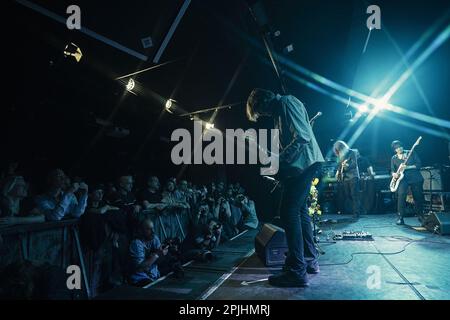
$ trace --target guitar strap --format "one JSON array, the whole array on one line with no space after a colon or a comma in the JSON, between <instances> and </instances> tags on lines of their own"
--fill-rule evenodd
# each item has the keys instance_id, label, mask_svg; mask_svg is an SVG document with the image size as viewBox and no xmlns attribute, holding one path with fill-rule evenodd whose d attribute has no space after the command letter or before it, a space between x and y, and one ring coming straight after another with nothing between
<instances>
[{"instance_id":1,"label":"guitar strap","mask_svg":"<svg viewBox=\"0 0 450 320\"><path fill-rule=\"evenodd\" d=\"M358 160L359 156L359 152L358 150L354 150L355 161L357 174L357 178L359 179L361 178L360 175L359 165Z\"/></svg>"}]
</instances>

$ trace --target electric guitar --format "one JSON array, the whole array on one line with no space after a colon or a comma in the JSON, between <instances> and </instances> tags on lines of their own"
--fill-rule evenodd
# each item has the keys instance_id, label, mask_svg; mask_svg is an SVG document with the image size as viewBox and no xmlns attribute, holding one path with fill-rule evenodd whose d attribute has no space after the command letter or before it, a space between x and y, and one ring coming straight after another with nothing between
<instances>
[{"instance_id":1,"label":"electric guitar","mask_svg":"<svg viewBox=\"0 0 450 320\"><path fill-rule=\"evenodd\" d=\"M278 173L276 174L277 180L269 176L262 176L265 178L277 184L275 187L282 181L292 176L295 176L297 172L293 172L286 168L280 166ZM284 153L283 159L286 164L290 164L297 159L301 152L302 146L300 146L293 148L288 153ZM265 154L269 154L269 155L279 159L281 155L270 151L263 147L258 144L254 137L245 136L245 140L250 143L256 144L258 151L259 151ZM322 112L318 112L314 117L309 120L309 123L312 128L315 120L321 116L322 116ZM291 144L295 142L294 139ZM286 148L290 146L289 144Z\"/></svg>"},{"instance_id":2,"label":"electric guitar","mask_svg":"<svg viewBox=\"0 0 450 320\"><path fill-rule=\"evenodd\" d=\"M341 162L340 167L336 175L336 178L338 182L342 182L344 177L344 169L348 163L348 161L351 159L349 158Z\"/></svg>"},{"instance_id":3,"label":"electric guitar","mask_svg":"<svg viewBox=\"0 0 450 320\"><path fill-rule=\"evenodd\" d=\"M390 184L390 188L391 192L396 192L400 183L404 177L404 172L406 168L406 165L412 154L417 145L419 145L422 139L421 135L414 144L407 156L404 162L399 167L397 170L396 175L393 176L391 181Z\"/></svg>"}]
</instances>

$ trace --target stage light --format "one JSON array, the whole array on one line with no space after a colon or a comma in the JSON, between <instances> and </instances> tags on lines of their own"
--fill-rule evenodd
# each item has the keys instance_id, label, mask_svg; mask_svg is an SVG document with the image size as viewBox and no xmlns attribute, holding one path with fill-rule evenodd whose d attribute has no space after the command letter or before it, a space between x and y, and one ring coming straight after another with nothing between
<instances>
[{"instance_id":1,"label":"stage light","mask_svg":"<svg viewBox=\"0 0 450 320\"><path fill-rule=\"evenodd\" d=\"M126 90L130 92L134 89L135 85L135 81L131 78L130 78L126 86Z\"/></svg>"},{"instance_id":2,"label":"stage light","mask_svg":"<svg viewBox=\"0 0 450 320\"><path fill-rule=\"evenodd\" d=\"M357 107L357 108L360 113L368 113L369 111L368 105L366 104L362 104L358 106Z\"/></svg>"},{"instance_id":3,"label":"stage light","mask_svg":"<svg viewBox=\"0 0 450 320\"><path fill-rule=\"evenodd\" d=\"M67 57L71 56L75 58L75 59L78 63L80 61L82 57L82 53L80 48L76 45L73 43L67 44L64 50L64 56Z\"/></svg>"},{"instance_id":4,"label":"stage light","mask_svg":"<svg viewBox=\"0 0 450 320\"><path fill-rule=\"evenodd\" d=\"M388 101L384 98L377 100L373 102L374 108L372 109L372 113L377 114L380 112L380 111L389 109L389 105Z\"/></svg>"},{"instance_id":5,"label":"stage light","mask_svg":"<svg viewBox=\"0 0 450 320\"><path fill-rule=\"evenodd\" d=\"M205 125L205 129L207 130L214 129L214 123L212 123L206 122Z\"/></svg>"},{"instance_id":6,"label":"stage light","mask_svg":"<svg viewBox=\"0 0 450 320\"><path fill-rule=\"evenodd\" d=\"M165 107L166 111L173 114L173 109L172 111L173 103L176 102L172 99L168 99L165 104Z\"/></svg>"}]
</instances>

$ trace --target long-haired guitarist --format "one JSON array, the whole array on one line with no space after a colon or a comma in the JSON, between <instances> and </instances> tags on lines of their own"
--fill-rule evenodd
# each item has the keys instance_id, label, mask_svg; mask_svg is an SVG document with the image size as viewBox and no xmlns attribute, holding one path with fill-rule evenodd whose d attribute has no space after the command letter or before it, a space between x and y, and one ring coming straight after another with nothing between
<instances>
[{"instance_id":1,"label":"long-haired guitarist","mask_svg":"<svg viewBox=\"0 0 450 320\"><path fill-rule=\"evenodd\" d=\"M292 95L275 95L273 92L261 89L253 89L247 101L247 116L250 121L256 122L260 116L272 117L280 134L279 173L284 175L283 184L283 194L280 215L285 231L289 252L282 273L269 277L269 283L274 286L291 287L303 287L308 285L307 273L319 273L318 253L314 243L310 217L308 213L307 202L310 190L311 183L324 159L311 127L307 112L302 102Z\"/></svg>"},{"instance_id":2,"label":"long-haired guitarist","mask_svg":"<svg viewBox=\"0 0 450 320\"><path fill-rule=\"evenodd\" d=\"M353 218L358 220L360 213L361 206L360 199L360 174L358 161L360 157L358 149L352 149L343 141L339 140L334 143L333 150L338 159L338 167L336 175L338 182L342 183L345 198L351 201Z\"/></svg>"},{"instance_id":3,"label":"long-haired guitarist","mask_svg":"<svg viewBox=\"0 0 450 320\"><path fill-rule=\"evenodd\" d=\"M397 207L398 213L397 225L404 225L404 216L406 209L406 200L408 192L408 187L410 187L418 215L421 222L422 222L423 210L423 178L419 170L421 166L421 162L416 152L413 152L406 164L404 163L408 155L409 151L404 149L402 142L396 140L392 142L391 146L395 154L391 160L391 168L392 176L396 178L398 169L402 166L404 167L404 177L400 182L397 191L397 198L398 203Z\"/></svg>"}]
</instances>

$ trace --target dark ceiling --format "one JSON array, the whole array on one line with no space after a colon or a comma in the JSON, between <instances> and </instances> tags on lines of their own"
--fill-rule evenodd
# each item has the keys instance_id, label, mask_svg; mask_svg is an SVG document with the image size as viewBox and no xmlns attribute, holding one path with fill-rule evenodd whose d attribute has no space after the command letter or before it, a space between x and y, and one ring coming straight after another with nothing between
<instances>
[{"instance_id":1,"label":"dark ceiling","mask_svg":"<svg viewBox=\"0 0 450 320\"><path fill-rule=\"evenodd\" d=\"M150 162L154 170L166 169L171 146L165 141L176 127L192 127L191 121L165 113L160 116L164 106L161 99L174 98L186 111L194 111L204 107L243 101L253 87L263 87L279 91L279 83L264 51L258 28L249 13L247 3L242 0L211 1L193 0L159 62L176 61L135 77L137 96L126 92L116 77L152 66L152 59L184 1L31 1L65 18L67 5L78 4L82 11L82 26L148 57L146 62L77 31L70 31L62 24L40 14L15 1L9 1L12 19L8 36L11 56L8 61L13 71L13 79L7 92L13 99L3 107L2 118L6 150L10 150L4 160L19 159L32 167L61 166L76 173L94 172L99 178L125 170L139 171ZM368 4L359 0L327 1L323 0L297 1L266 0L262 1L272 28L282 32L276 46L293 43L295 50L285 56L296 63L340 84L369 94L401 58L399 51L406 52L425 31L450 8L450 1L377 1L382 10L383 31L374 32L365 55L361 54L367 34L365 10ZM288 91L304 101L311 116L320 110L325 113L314 129L325 151L346 125L345 106L290 79L286 79ZM450 45L447 41L416 73L437 118L449 119L448 102ZM376 162L384 163L389 157L389 142L396 137L411 142L420 133L412 129L396 128L385 120L375 119L356 143ZM408 82L399 92L395 103L422 113L430 114L415 87ZM220 111L215 125L220 128L249 127L242 105L231 110ZM122 139L110 137L95 122L96 118L108 119L116 125L130 130L130 135ZM68 42L76 43L82 50L83 57L79 64L64 58L62 52ZM446 140L430 137L430 144L439 146L437 154L425 159L430 163L444 161ZM152 37L154 47L147 49L142 48L141 37Z\"/></svg>"}]
</instances>

